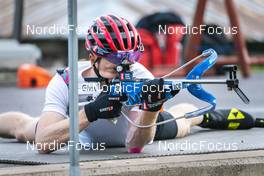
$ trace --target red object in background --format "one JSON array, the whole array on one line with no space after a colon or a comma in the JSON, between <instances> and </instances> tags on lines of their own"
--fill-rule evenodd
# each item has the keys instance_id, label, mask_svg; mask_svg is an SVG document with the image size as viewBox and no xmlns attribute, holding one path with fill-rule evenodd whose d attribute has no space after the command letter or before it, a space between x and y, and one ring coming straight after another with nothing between
<instances>
[{"instance_id":1,"label":"red object in background","mask_svg":"<svg viewBox=\"0 0 264 176\"><path fill-rule=\"evenodd\" d=\"M142 56L139 62L144 65L147 69L149 69L153 68L153 66L161 64L162 53L158 43L156 39L152 33L145 29L138 29L138 31L141 37L143 45L144 45L144 51Z\"/></svg>"},{"instance_id":2,"label":"red object in background","mask_svg":"<svg viewBox=\"0 0 264 176\"><path fill-rule=\"evenodd\" d=\"M181 42L183 36L183 32L181 32L183 25L168 25L168 28L175 29L174 33L168 34L157 34L159 35L163 35L166 37L162 37L166 40L161 42L165 42L165 48L162 50L160 47L158 40L155 35L145 29L138 29L139 32L145 49L141 59L140 58L140 63L144 65L146 68L151 69L155 67L163 65L172 66L177 66L180 64Z\"/></svg>"},{"instance_id":3,"label":"red object in background","mask_svg":"<svg viewBox=\"0 0 264 176\"><path fill-rule=\"evenodd\" d=\"M35 88L47 87L48 84L52 77L52 75L46 70L38 66L31 64L24 64L20 66L17 71L17 86L21 88L32 88L37 87Z\"/></svg>"},{"instance_id":4,"label":"red object in background","mask_svg":"<svg viewBox=\"0 0 264 176\"><path fill-rule=\"evenodd\" d=\"M183 28L183 25L171 25L168 27L171 27L175 29L177 29L179 30L174 32L176 33L171 34L167 34L166 43L166 51L163 56L165 61L165 64L168 65L172 65L177 66L180 64L181 52L182 47L181 45L181 41L183 36L183 32L185 32L180 30Z\"/></svg>"}]
</instances>

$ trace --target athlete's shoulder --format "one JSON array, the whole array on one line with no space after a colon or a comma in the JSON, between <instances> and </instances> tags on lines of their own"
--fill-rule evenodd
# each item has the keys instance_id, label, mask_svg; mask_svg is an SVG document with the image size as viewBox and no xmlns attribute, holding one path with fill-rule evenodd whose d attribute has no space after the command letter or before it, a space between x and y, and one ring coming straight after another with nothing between
<instances>
[{"instance_id":1,"label":"athlete's shoulder","mask_svg":"<svg viewBox=\"0 0 264 176\"><path fill-rule=\"evenodd\" d=\"M78 61L78 71L82 71L84 69L90 68L92 66L90 61L86 61L80 60L82 61Z\"/></svg>"},{"instance_id":2,"label":"athlete's shoulder","mask_svg":"<svg viewBox=\"0 0 264 176\"><path fill-rule=\"evenodd\" d=\"M65 67L67 68L63 68L57 69L57 74L59 74L63 80L68 86L69 82L69 67ZM84 72L82 71L85 70L91 67L91 62L89 61L78 61L78 73Z\"/></svg>"},{"instance_id":3,"label":"athlete's shoulder","mask_svg":"<svg viewBox=\"0 0 264 176\"><path fill-rule=\"evenodd\" d=\"M130 68L134 75L134 77L139 78L155 79L154 78L154 77L152 73L146 68L141 64L137 62L137 63L132 64Z\"/></svg>"},{"instance_id":4,"label":"athlete's shoulder","mask_svg":"<svg viewBox=\"0 0 264 176\"><path fill-rule=\"evenodd\" d=\"M92 66L90 61L85 61L81 60L83 61L78 61L78 66L77 64L78 68L78 72L82 71L84 69L90 68ZM69 67L64 67L66 68L61 68L57 69L57 73L61 74L62 73L65 71L68 71L69 69Z\"/></svg>"},{"instance_id":5,"label":"athlete's shoulder","mask_svg":"<svg viewBox=\"0 0 264 176\"><path fill-rule=\"evenodd\" d=\"M58 71L57 69L57 72L50 81L47 87L48 91L50 89L56 89L66 86L67 88L67 84L64 84L70 80L67 79L69 79L68 75L64 73L67 73L65 72L61 73L63 74L58 73L62 70Z\"/></svg>"}]
</instances>

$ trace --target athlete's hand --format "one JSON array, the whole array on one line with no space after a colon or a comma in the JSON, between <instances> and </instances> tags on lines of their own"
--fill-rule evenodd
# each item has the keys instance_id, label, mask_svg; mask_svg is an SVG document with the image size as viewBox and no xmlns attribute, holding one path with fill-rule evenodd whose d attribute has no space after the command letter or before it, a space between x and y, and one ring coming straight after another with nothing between
<instances>
[{"instance_id":1,"label":"athlete's hand","mask_svg":"<svg viewBox=\"0 0 264 176\"><path fill-rule=\"evenodd\" d=\"M144 84L142 90L142 98L144 101L143 106L142 104L141 109L148 111L155 112L160 110L163 104L167 99L166 100L165 93L166 93L163 88L164 86L164 80L163 78L159 78L159 79L148 80L144 82ZM174 97L179 91L177 90L176 91L172 91L170 92Z\"/></svg>"},{"instance_id":2,"label":"athlete's hand","mask_svg":"<svg viewBox=\"0 0 264 176\"><path fill-rule=\"evenodd\" d=\"M121 101L113 100L109 100L109 96L107 93L103 92L91 103L85 105L84 108L86 116L87 117L89 122L92 122L97 120L98 119L108 119L120 116L122 105L120 102Z\"/></svg>"}]
</instances>

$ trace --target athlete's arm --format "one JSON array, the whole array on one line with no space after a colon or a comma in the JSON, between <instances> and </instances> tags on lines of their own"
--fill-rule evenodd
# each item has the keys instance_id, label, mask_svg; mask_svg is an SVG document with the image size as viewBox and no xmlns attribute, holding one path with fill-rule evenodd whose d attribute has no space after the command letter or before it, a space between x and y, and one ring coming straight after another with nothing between
<instances>
[{"instance_id":1,"label":"athlete's arm","mask_svg":"<svg viewBox=\"0 0 264 176\"><path fill-rule=\"evenodd\" d=\"M48 153L58 149L69 140L69 119L62 119L65 117L55 112L44 112L39 122L38 129L37 127L36 141L39 145L39 153ZM94 102L89 103L84 106L84 109L79 111L79 129L80 131L88 127L90 122L96 121L98 119L105 119L117 117L119 116L121 111L122 105L119 101L108 101L110 96L106 93L101 93Z\"/></svg>"},{"instance_id":2,"label":"athlete's arm","mask_svg":"<svg viewBox=\"0 0 264 176\"><path fill-rule=\"evenodd\" d=\"M36 132L35 143L37 144L37 148L39 153L49 153L58 149L66 144L69 140L69 134L70 120L69 118L65 119L64 116L56 112L43 112L39 121L38 124ZM80 110L79 113L79 131L81 131L89 126L89 121L88 121L86 116L84 110Z\"/></svg>"},{"instance_id":3,"label":"athlete's arm","mask_svg":"<svg viewBox=\"0 0 264 176\"><path fill-rule=\"evenodd\" d=\"M156 130L156 126L155 126L148 128L138 128L132 125L129 127L128 134L126 140L126 146L129 152L133 153L137 153L141 151L144 146L145 145L152 141L154 138ZM134 120L135 123L137 124L144 125L148 125L153 124L156 122L158 115L159 112L139 111L132 111L129 113L129 117Z\"/></svg>"},{"instance_id":4,"label":"athlete's arm","mask_svg":"<svg viewBox=\"0 0 264 176\"><path fill-rule=\"evenodd\" d=\"M157 117L159 112L162 107L163 103L166 101L165 94L162 88L164 84L164 80L162 79L152 79L154 80L149 80L144 83L144 85L148 88L146 91L142 91L142 98L144 101L144 105L140 108L144 111L140 111L140 112L136 118L136 123L142 125L151 125L155 123L156 123ZM145 128L139 128L132 126L129 130L126 142L126 146L128 147L129 152L136 153L140 152L144 145L152 141L155 135L156 128L155 127ZM173 96L177 94L179 92L177 91L173 92L171 92ZM131 117L135 116L132 113ZM151 87L155 89L150 89Z\"/></svg>"},{"instance_id":5,"label":"athlete's arm","mask_svg":"<svg viewBox=\"0 0 264 176\"><path fill-rule=\"evenodd\" d=\"M67 118L68 100L68 88L63 80L60 75L56 74L52 79L49 84L46 90L45 103L42 114L38 123L36 133L35 140L35 144L36 142L39 153L49 153L58 149L63 146L59 144L62 144L66 143L69 139L69 118ZM80 131L85 128L90 124L85 115L84 110L79 110L79 127ZM58 145L53 146L54 144L58 144Z\"/></svg>"}]
</instances>

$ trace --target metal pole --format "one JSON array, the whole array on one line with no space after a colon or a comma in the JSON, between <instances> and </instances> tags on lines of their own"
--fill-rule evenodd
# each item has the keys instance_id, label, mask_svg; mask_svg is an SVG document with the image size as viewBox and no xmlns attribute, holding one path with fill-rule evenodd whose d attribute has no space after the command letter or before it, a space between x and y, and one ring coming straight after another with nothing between
<instances>
[{"instance_id":1,"label":"metal pole","mask_svg":"<svg viewBox=\"0 0 264 176\"><path fill-rule=\"evenodd\" d=\"M77 74L78 68L77 69L78 53L78 42L76 30L77 26L77 0L68 0L68 25L69 30L68 43L68 63L70 70L69 94L69 101L70 123L70 157L70 175L73 176L79 176L80 174L79 159L79 152L76 147L78 142L79 142L79 135L78 137L79 132L78 121L79 123L78 116L78 78Z\"/></svg>"},{"instance_id":2,"label":"metal pole","mask_svg":"<svg viewBox=\"0 0 264 176\"><path fill-rule=\"evenodd\" d=\"M21 40L22 29L23 13L23 0L15 0L15 9L14 20L13 27L12 38L13 38L20 42Z\"/></svg>"}]
</instances>

